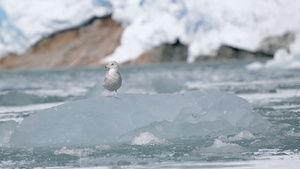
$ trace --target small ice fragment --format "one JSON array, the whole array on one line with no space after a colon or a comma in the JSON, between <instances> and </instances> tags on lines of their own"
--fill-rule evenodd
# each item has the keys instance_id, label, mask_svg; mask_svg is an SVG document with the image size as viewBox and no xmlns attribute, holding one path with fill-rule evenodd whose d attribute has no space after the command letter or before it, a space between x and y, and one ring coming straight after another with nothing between
<instances>
[{"instance_id":1,"label":"small ice fragment","mask_svg":"<svg viewBox=\"0 0 300 169\"><path fill-rule=\"evenodd\" d=\"M149 132L145 132L143 133L142 133L138 136L134 138L131 144L134 145L148 145L163 144L167 143L167 141L163 139L161 139L153 135L153 134Z\"/></svg>"}]
</instances>

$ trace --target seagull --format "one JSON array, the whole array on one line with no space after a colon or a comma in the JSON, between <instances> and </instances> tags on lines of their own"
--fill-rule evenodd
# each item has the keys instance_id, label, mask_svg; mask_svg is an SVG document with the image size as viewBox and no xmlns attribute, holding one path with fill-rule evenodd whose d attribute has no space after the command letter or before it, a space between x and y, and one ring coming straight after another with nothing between
<instances>
[{"instance_id":1,"label":"seagull","mask_svg":"<svg viewBox=\"0 0 300 169\"><path fill-rule=\"evenodd\" d=\"M106 66L105 67L105 68L109 68L109 71L106 72L105 77L103 84L104 88L105 88L110 92L114 91L115 93L115 98L117 98L117 90L121 87L122 83L122 80L121 75L118 70L119 66L117 62L116 61L112 61ZM108 95L107 97L113 97Z\"/></svg>"}]
</instances>

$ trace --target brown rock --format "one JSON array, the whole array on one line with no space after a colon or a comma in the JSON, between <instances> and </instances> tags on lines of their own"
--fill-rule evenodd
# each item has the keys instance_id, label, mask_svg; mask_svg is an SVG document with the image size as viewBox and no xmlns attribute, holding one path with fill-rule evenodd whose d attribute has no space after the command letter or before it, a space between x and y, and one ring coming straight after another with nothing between
<instances>
[{"instance_id":1,"label":"brown rock","mask_svg":"<svg viewBox=\"0 0 300 169\"><path fill-rule=\"evenodd\" d=\"M257 51L253 52L238 48L237 48L230 46L226 45L222 45L219 49L217 55L219 58L230 59L242 59L253 58L268 57L272 57L272 55L270 55Z\"/></svg>"},{"instance_id":2,"label":"brown rock","mask_svg":"<svg viewBox=\"0 0 300 169\"><path fill-rule=\"evenodd\" d=\"M172 62L186 62L187 58L187 52L188 48L187 46L182 44L178 41L176 43L172 44L163 44L148 51L147 51L134 61L132 61L128 64L149 64L153 63Z\"/></svg>"},{"instance_id":3,"label":"brown rock","mask_svg":"<svg viewBox=\"0 0 300 169\"><path fill-rule=\"evenodd\" d=\"M8 57L4 57L0 62L0 67L5 69L18 68L49 68L64 67L87 66L93 66L100 65L99 60L114 52L115 49L119 46L121 35L124 29L116 22L109 17L105 18L99 19L93 19L90 24L82 27L60 32L50 36L40 41L25 53L19 56L13 55L9 55Z\"/></svg>"},{"instance_id":4,"label":"brown rock","mask_svg":"<svg viewBox=\"0 0 300 169\"><path fill-rule=\"evenodd\" d=\"M12 62L14 62L18 60L19 59L21 58L19 56L14 54L10 54L10 55L1 59L0 62L1 67L5 69L11 69L12 67L10 66Z\"/></svg>"}]
</instances>

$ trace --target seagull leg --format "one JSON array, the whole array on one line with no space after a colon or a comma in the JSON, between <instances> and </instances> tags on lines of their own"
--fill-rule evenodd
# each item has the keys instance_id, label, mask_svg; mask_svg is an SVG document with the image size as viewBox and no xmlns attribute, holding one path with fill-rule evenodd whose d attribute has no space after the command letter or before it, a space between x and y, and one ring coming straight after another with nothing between
<instances>
[{"instance_id":1,"label":"seagull leg","mask_svg":"<svg viewBox=\"0 0 300 169\"><path fill-rule=\"evenodd\" d=\"M111 93L112 92L108 91L108 96L107 94L106 98L111 98L112 96L111 97Z\"/></svg>"},{"instance_id":2,"label":"seagull leg","mask_svg":"<svg viewBox=\"0 0 300 169\"><path fill-rule=\"evenodd\" d=\"M115 92L115 94L114 98L118 99L117 94L117 90L113 92Z\"/></svg>"},{"instance_id":3,"label":"seagull leg","mask_svg":"<svg viewBox=\"0 0 300 169\"><path fill-rule=\"evenodd\" d=\"M108 96L107 94L106 98L114 98L118 99L117 95L117 91L114 91L114 96L111 95L111 91L108 91Z\"/></svg>"}]
</instances>

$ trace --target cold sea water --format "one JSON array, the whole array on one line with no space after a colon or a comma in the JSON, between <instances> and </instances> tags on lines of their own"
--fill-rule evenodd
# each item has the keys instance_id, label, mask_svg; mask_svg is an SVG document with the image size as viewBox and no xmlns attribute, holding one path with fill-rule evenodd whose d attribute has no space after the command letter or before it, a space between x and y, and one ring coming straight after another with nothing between
<instances>
[{"instance_id":1,"label":"cold sea water","mask_svg":"<svg viewBox=\"0 0 300 169\"><path fill-rule=\"evenodd\" d=\"M253 108L253 111L258 113L272 125L269 131L251 133L250 131L244 130L234 134L207 135L199 137L181 137L174 139L159 138L148 132L142 133L139 138L135 138L132 142L116 142L100 143L96 145L67 145L56 147L15 147L10 144L10 135L14 132L13 128L37 111L60 105L77 100L82 100L96 96L105 97L108 93L102 88L102 83L106 69L104 67L48 70L26 70L0 71L0 168L33 168L37 167L48 168L265 168L269 169L280 168L299 168L300 164L300 69L289 69L271 68L252 70L246 68L251 61L239 60L241 61L210 61L202 63L188 64L165 64L142 66L121 66L120 71L123 78L123 84L119 91L120 95L124 93L145 94L174 93L183 93L189 91L197 91L206 88L211 88L236 95L247 100Z\"/></svg>"}]
</instances>

